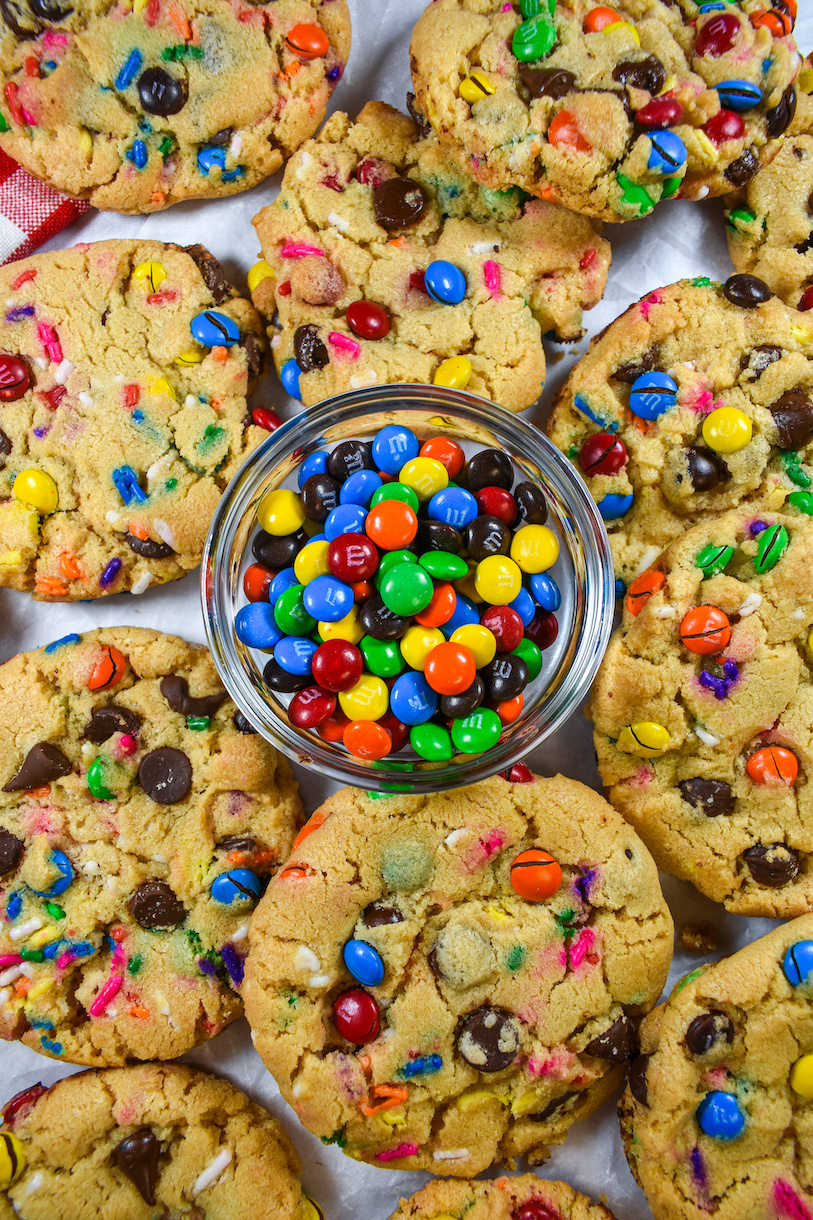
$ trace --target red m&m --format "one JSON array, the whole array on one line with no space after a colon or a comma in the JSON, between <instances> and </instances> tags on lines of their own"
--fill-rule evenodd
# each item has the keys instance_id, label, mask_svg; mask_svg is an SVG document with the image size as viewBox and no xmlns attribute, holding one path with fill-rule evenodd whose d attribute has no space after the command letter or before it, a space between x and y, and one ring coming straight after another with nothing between
<instances>
[{"instance_id":1,"label":"red m&m","mask_svg":"<svg viewBox=\"0 0 813 1220\"><path fill-rule=\"evenodd\" d=\"M362 1045L375 1039L380 1031L380 1014L375 999L367 992L360 988L353 988L341 994L333 1003L334 1022L340 1035L355 1045Z\"/></svg>"}]
</instances>

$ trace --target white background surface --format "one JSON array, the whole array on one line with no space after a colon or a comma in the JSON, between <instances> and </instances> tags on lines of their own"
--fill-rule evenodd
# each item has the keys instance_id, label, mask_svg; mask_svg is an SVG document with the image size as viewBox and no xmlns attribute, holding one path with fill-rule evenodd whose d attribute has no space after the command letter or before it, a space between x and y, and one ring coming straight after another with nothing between
<instances>
[{"instance_id":1,"label":"white background surface","mask_svg":"<svg viewBox=\"0 0 813 1220\"><path fill-rule=\"evenodd\" d=\"M429 1175L373 1168L349 1160L335 1147L327 1148L301 1128L253 1049L244 1020L185 1058L224 1075L278 1115L295 1141L302 1160L305 1191L320 1203L328 1220L386 1220L399 1200L427 1182ZM606 298L586 317L589 333L594 334L647 291L685 276L707 275L724 280L732 271L724 240L721 203L664 203L645 220L607 227L614 251ZM0 661L69 633L106 625L138 625L176 633L195 641L204 641L196 572L136 598L126 594L64 607L34 603L25 595L0 588ZM279 192L279 176L258 187L226 201L184 204L145 218L91 212L42 249L113 237L142 237L188 244L201 241L221 260L236 284L245 290L245 275L260 250L250 219ZM349 0L353 21L353 46L347 70L332 105L355 114L370 98L379 98L403 109L409 82L408 45L411 29L423 8L422 0ZM610 1103L588 1121L572 1128L567 1140L538 1172L544 1177L565 1179L596 1198L603 1194L619 1220L650 1220L651 1214L628 1169L621 1148L614 1105ZM684 883L662 877L678 931L686 923L710 922L720 941L716 957L730 952L769 930L771 922L730 916ZM539 774L564 773L600 789L588 723L579 715L527 760ZM0 1103L39 1079L47 1085L74 1069L11 1043L0 1045ZM548 380L544 396L527 417L541 424L564 375L587 341L572 350L547 345ZM287 400L273 373L255 395L253 405L267 405L287 417L298 405ZM328 795L331 785L299 767L302 798L308 815ZM813 0L800 0L796 36L803 53L813 48ZM678 952L669 983L704 960Z\"/></svg>"}]
</instances>

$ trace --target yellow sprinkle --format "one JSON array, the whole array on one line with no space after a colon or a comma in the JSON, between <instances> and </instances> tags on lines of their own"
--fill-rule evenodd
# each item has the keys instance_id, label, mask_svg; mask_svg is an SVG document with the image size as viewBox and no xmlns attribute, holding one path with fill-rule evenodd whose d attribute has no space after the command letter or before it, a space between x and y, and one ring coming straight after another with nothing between
<instances>
[{"instance_id":1,"label":"yellow sprinkle","mask_svg":"<svg viewBox=\"0 0 813 1220\"><path fill-rule=\"evenodd\" d=\"M404 1127L407 1122L406 1116L404 1112L400 1110L391 1110L380 1113L379 1118L387 1125L394 1128Z\"/></svg>"},{"instance_id":2,"label":"yellow sprinkle","mask_svg":"<svg viewBox=\"0 0 813 1220\"><path fill-rule=\"evenodd\" d=\"M157 394L164 393L168 395L172 398L177 401L177 395L173 387L164 376L149 383L149 389L151 393Z\"/></svg>"},{"instance_id":3,"label":"yellow sprinkle","mask_svg":"<svg viewBox=\"0 0 813 1220\"><path fill-rule=\"evenodd\" d=\"M798 342L802 344L806 344L810 343L813 336L808 328L798 324L791 325L791 333L793 338Z\"/></svg>"},{"instance_id":4,"label":"yellow sprinkle","mask_svg":"<svg viewBox=\"0 0 813 1220\"><path fill-rule=\"evenodd\" d=\"M48 926L43 928L28 939L28 946L32 948L39 948L52 941L59 938L60 934L59 930L54 926Z\"/></svg>"},{"instance_id":5,"label":"yellow sprinkle","mask_svg":"<svg viewBox=\"0 0 813 1220\"><path fill-rule=\"evenodd\" d=\"M710 164L716 164L719 160L719 152L706 133L697 128L694 133L695 138L705 156Z\"/></svg>"},{"instance_id":6,"label":"yellow sprinkle","mask_svg":"<svg viewBox=\"0 0 813 1220\"><path fill-rule=\"evenodd\" d=\"M20 566L23 560L22 552L18 550L10 550L0 554L0 568L10 568Z\"/></svg>"},{"instance_id":7,"label":"yellow sprinkle","mask_svg":"<svg viewBox=\"0 0 813 1220\"><path fill-rule=\"evenodd\" d=\"M462 1094L457 1100L457 1106L464 1111L476 1108L493 1100L495 1100L504 1105L508 1105L508 1094L503 1095L484 1089L478 1089Z\"/></svg>"},{"instance_id":8,"label":"yellow sprinkle","mask_svg":"<svg viewBox=\"0 0 813 1220\"><path fill-rule=\"evenodd\" d=\"M249 292L253 293L255 289L264 279L269 278L273 279L273 272L270 266L266 260L262 258L250 268L247 277L247 281Z\"/></svg>"},{"instance_id":9,"label":"yellow sprinkle","mask_svg":"<svg viewBox=\"0 0 813 1220\"><path fill-rule=\"evenodd\" d=\"M90 161L93 151L93 142L92 137L89 131L83 128L80 135L80 148L87 161Z\"/></svg>"},{"instance_id":10,"label":"yellow sprinkle","mask_svg":"<svg viewBox=\"0 0 813 1220\"><path fill-rule=\"evenodd\" d=\"M813 68L806 68L801 73L799 79L800 88L807 94L813 93Z\"/></svg>"},{"instance_id":11,"label":"yellow sprinkle","mask_svg":"<svg viewBox=\"0 0 813 1220\"><path fill-rule=\"evenodd\" d=\"M766 502L769 508L773 511L779 511L784 503L789 493L786 489L777 486L771 489L766 496Z\"/></svg>"},{"instance_id":12,"label":"yellow sprinkle","mask_svg":"<svg viewBox=\"0 0 813 1220\"><path fill-rule=\"evenodd\" d=\"M503 908L496 903L489 903L486 907L486 912L492 916L495 920L503 922L511 920L511 916L507 914Z\"/></svg>"},{"instance_id":13,"label":"yellow sprinkle","mask_svg":"<svg viewBox=\"0 0 813 1220\"><path fill-rule=\"evenodd\" d=\"M181 366L188 366L197 364L202 362L204 358L203 353L199 350L189 350L174 358L174 364Z\"/></svg>"},{"instance_id":14,"label":"yellow sprinkle","mask_svg":"<svg viewBox=\"0 0 813 1220\"><path fill-rule=\"evenodd\" d=\"M35 1000L40 996L53 987L55 981L51 978L44 978L32 986L29 990L26 998L29 1003Z\"/></svg>"},{"instance_id":15,"label":"yellow sprinkle","mask_svg":"<svg viewBox=\"0 0 813 1220\"><path fill-rule=\"evenodd\" d=\"M511 1104L511 1113L515 1116L520 1116L532 1110L539 1103L539 1095L535 1092L530 1091L523 1094L514 1100Z\"/></svg>"}]
</instances>

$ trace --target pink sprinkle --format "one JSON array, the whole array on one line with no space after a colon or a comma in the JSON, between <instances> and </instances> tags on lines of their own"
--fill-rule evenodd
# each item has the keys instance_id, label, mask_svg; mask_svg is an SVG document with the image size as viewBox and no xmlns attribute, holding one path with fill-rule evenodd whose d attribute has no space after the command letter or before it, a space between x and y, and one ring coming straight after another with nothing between
<instances>
[{"instance_id":1,"label":"pink sprinkle","mask_svg":"<svg viewBox=\"0 0 813 1220\"><path fill-rule=\"evenodd\" d=\"M347 353L352 359L358 359L360 352L360 345L348 336L340 332L333 331L329 333L328 338L330 344L338 350Z\"/></svg>"},{"instance_id":2,"label":"pink sprinkle","mask_svg":"<svg viewBox=\"0 0 813 1220\"><path fill-rule=\"evenodd\" d=\"M28 126L37 126L37 121L30 111L23 107L21 107L21 112Z\"/></svg>"},{"instance_id":3,"label":"pink sprinkle","mask_svg":"<svg viewBox=\"0 0 813 1220\"><path fill-rule=\"evenodd\" d=\"M324 251L317 247L298 242L288 242L280 249L280 257L284 258L299 259L311 256L325 257Z\"/></svg>"},{"instance_id":4,"label":"pink sprinkle","mask_svg":"<svg viewBox=\"0 0 813 1220\"><path fill-rule=\"evenodd\" d=\"M574 969L578 968L591 948L595 937L593 930L589 928L583 929L578 938L570 947L570 958L571 964Z\"/></svg>"},{"instance_id":5,"label":"pink sprinkle","mask_svg":"<svg viewBox=\"0 0 813 1220\"><path fill-rule=\"evenodd\" d=\"M52 30L45 31L42 41L45 48L49 48L55 46L68 46L68 38L66 34L57 32Z\"/></svg>"},{"instance_id":6,"label":"pink sprinkle","mask_svg":"<svg viewBox=\"0 0 813 1220\"><path fill-rule=\"evenodd\" d=\"M114 969L124 965L127 959L123 945L119 943L113 953L112 958L112 965Z\"/></svg>"},{"instance_id":7,"label":"pink sprinkle","mask_svg":"<svg viewBox=\"0 0 813 1220\"><path fill-rule=\"evenodd\" d=\"M501 271L499 265L493 260L487 260L483 266L485 284L491 295L497 298L501 297Z\"/></svg>"},{"instance_id":8,"label":"pink sprinkle","mask_svg":"<svg viewBox=\"0 0 813 1220\"><path fill-rule=\"evenodd\" d=\"M53 362L58 363L62 361L63 357L62 349L55 331L49 324L42 322L38 322L37 327L38 335L43 346Z\"/></svg>"},{"instance_id":9,"label":"pink sprinkle","mask_svg":"<svg viewBox=\"0 0 813 1220\"><path fill-rule=\"evenodd\" d=\"M813 1220L813 1214L794 1189L787 1181L779 1179L775 1182L773 1189L774 1203L780 1215L788 1220Z\"/></svg>"},{"instance_id":10,"label":"pink sprinkle","mask_svg":"<svg viewBox=\"0 0 813 1220\"><path fill-rule=\"evenodd\" d=\"M70 951L66 951L59 956L56 961L57 970L65 970L76 958L76 954Z\"/></svg>"},{"instance_id":11,"label":"pink sprinkle","mask_svg":"<svg viewBox=\"0 0 813 1220\"><path fill-rule=\"evenodd\" d=\"M102 988L88 1009L90 1015L94 1017L102 1015L107 1007L116 996L123 985L123 978L119 975L113 975Z\"/></svg>"},{"instance_id":12,"label":"pink sprinkle","mask_svg":"<svg viewBox=\"0 0 813 1220\"><path fill-rule=\"evenodd\" d=\"M649 314L652 305L661 303L662 297L658 291L654 291L647 296L640 304L640 311L644 319L648 319Z\"/></svg>"},{"instance_id":13,"label":"pink sprinkle","mask_svg":"<svg viewBox=\"0 0 813 1220\"><path fill-rule=\"evenodd\" d=\"M416 1155L419 1150L419 1145L412 1143L405 1143L392 1150L387 1150L380 1153L376 1154L376 1160L381 1161L388 1161Z\"/></svg>"},{"instance_id":14,"label":"pink sprinkle","mask_svg":"<svg viewBox=\"0 0 813 1220\"><path fill-rule=\"evenodd\" d=\"M511 3L504 3L502 7L502 12L507 12L512 10L513 6Z\"/></svg>"},{"instance_id":15,"label":"pink sprinkle","mask_svg":"<svg viewBox=\"0 0 813 1220\"><path fill-rule=\"evenodd\" d=\"M486 840L482 841L486 857L489 858L501 849L506 839L505 831L499 830L495 830L490 834Z\"/></svg>"},{"instance_id":16,"label":"pink sprinkle","mask_svg":"<svg viewBox=\"0 0 813 1220\"><path fill-rule=\"evenodd\" d=\"M5 954L0 956L0 967L6 967L18 964L23 960L22 957L16 954Z\"/></svg>"}]
</instances>

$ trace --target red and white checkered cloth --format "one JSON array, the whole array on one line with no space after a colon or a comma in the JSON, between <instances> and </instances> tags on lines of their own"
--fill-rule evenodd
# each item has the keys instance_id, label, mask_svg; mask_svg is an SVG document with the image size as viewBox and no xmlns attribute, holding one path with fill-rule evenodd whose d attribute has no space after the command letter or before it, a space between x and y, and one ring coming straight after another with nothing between
<instances>
[{"instance_id":1,"label":"red and white checkered cloth","mask_svg":"<svg viewBox=\"0 0 813 1220\"><path fill-rule=\"evenodd\" d=\"M32 177L0 150L0 265L26 257L44 242L90 208L88 202L72 200Z\"/></svg>"}]
</instances>

